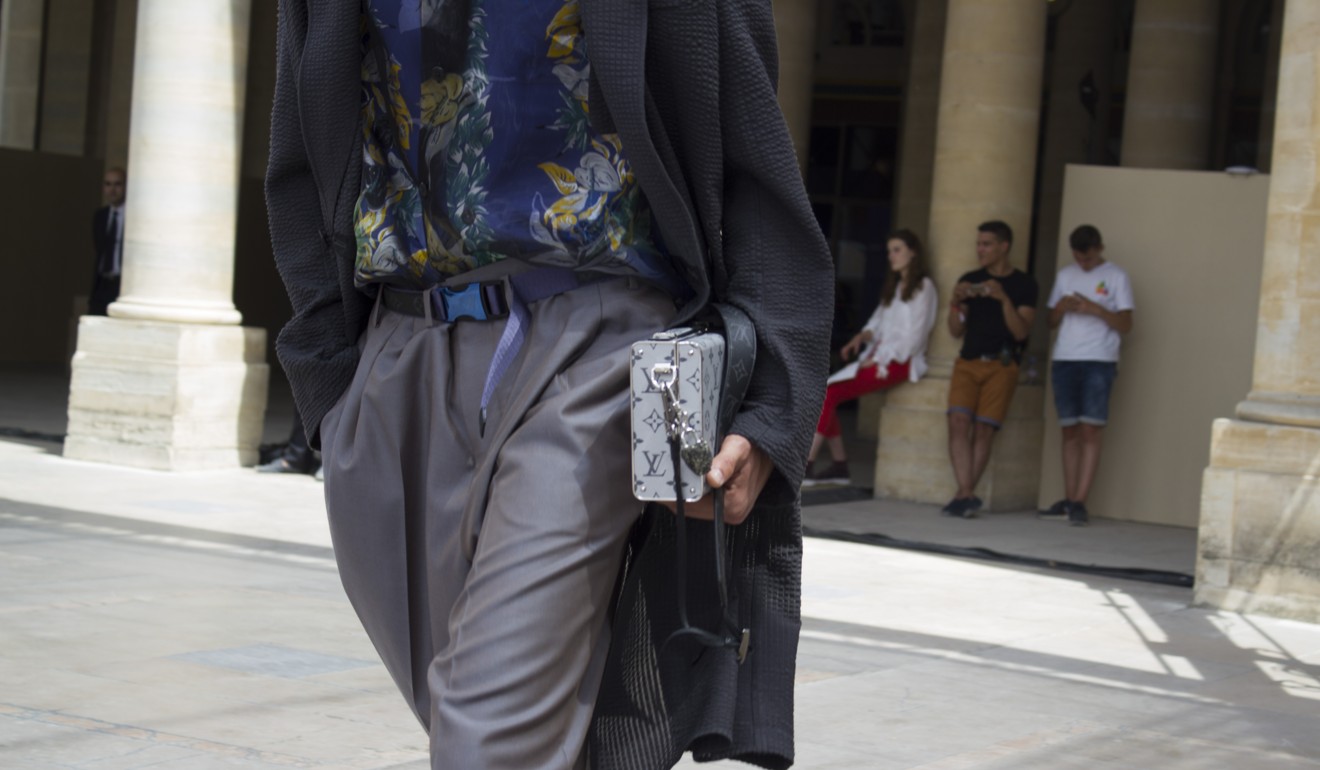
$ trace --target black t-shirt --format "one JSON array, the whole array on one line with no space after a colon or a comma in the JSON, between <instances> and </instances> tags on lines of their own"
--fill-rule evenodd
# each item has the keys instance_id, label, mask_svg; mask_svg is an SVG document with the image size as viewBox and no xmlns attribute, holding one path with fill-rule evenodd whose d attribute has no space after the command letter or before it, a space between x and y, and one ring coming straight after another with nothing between
<instances>
[{"instance_id":1,"label":"black t-shirt","mask_svg":"<svg viewBox=\"0 0 1320 770\"><path fill-rule=\"evenodd\" d=\"M1004 320L1000 301L987 297L976 296L965 300L966 309L965 332L961 355L965 359L975 359L984 356L1002 357L1006 349L1016 361L1025 345L1025 340L1019 342L1013 337ZM1033 277L1015 268L1009 275L997 278L983 268L965 274L958 280L976 285L993 279L999 281L1015 308L1036 306L1038 297L1038 287Z\"/></svg>"}]
</instances>

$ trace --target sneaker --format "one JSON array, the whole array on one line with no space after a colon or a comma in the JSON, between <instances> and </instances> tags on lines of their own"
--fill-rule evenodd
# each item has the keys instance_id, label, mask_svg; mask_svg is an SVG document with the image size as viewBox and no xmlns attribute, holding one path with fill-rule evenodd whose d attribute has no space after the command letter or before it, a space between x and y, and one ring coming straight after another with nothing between
<instances>
[{"instance_id":1,"label":"sneaker","mask_svg":"<svg viewBox=\"0 0 1320 770\"><path fill-rule=\"evenodd\" d=\"M1089 522L1088 511L1082 502L1074 502L1069 506L1068 515L1068 522L1070 526L1086 526Z\"/></svg>"},{"instance_id":2,"label":"sneaker","mask_svg":"<svg viewBox=\"0 0 1320 770\"><path fill-rule=\"evenodd\" d=\"M1068 518L1070 509L1072 503L1066 499L1060 499L1053 504L1047 509L1037 511L1037 518L1044 520L1063 520Z\"/></svg>"},{"instance_id":3,"label":"sneaker","mask_svg":"<svg viewBox=\"0 0 1320 770\"><path fill-rule=\"evenodd\" d=\"M804 486L812 486L820 484L848 484L850 480L848 465L846 461L835 461L821 471L814 468L808 469L804 479Z\"/></svg>"},{"instance_id":4,"label":"sneaker","mask_svg":"<svg viewBox=\"0 0 1320 770\"><path fill-rule=\"evenodd\" d=\"M977 511L982 507L983 503L978 497L973 496L969 498L955 498L945 505L941 512L942 515L950 517L969 519L977 517Z\"/></svg>"},{"instance_id":5,"label":"sneaker","mask_svg":"<svg viewBox=\"0 0 1320 770\"><path fill-rule=\"evenodd\" d=\"M318 465L317 469L314 475L314 479L318 481L324 481L324 465Z\"/></svg>"}]
</instances>

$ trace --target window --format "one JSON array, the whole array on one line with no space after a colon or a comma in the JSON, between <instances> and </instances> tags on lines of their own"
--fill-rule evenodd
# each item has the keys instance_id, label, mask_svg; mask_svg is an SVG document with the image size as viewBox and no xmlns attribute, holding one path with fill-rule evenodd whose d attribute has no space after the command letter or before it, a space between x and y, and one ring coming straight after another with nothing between
<instances>
[{"instance_id":1,"label":"window","mask_svg":"<svg viewBox=\"0 0 1320 770\"><path fill-rule=\"evenodd\" d=\"M904 43L905 20L901 0L834 0L833 23L831 33L831 44L838 46L886 47L902 47Z\"/></svg>"}]
</instances>

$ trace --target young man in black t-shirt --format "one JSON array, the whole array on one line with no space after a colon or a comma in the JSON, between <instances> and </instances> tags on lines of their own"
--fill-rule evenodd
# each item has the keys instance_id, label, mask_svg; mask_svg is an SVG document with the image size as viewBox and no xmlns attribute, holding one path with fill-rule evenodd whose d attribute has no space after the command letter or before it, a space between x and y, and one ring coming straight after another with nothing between
<instances>
[{"instance_id":1,"label":"young man in black t-shirt","mask_svg":"<svg viewBox=\"0 0 1320 770\"><path fill-rule=\"evenodd\" d=\"M976 247L980 268L962 276L953 291L948 320L949 333L964 341L952 374L948 404L949 453L958 486L956 496L942 509L945 515L972 519L983 503L973 492L987 465L994 436L1003 423L1017 383L1019 361L1035 315L1038 287L1032 276L1013 268L1008 260L1013 238L1011 228L1003 221L989 221L979 225Z\"/></svg>"}]
</instances>

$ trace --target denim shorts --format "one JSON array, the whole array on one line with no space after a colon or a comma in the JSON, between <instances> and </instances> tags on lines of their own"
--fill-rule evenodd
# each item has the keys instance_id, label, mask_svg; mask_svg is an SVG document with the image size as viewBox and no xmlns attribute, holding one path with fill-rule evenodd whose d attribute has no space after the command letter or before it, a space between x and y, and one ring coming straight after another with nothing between
<instances>
[{"instance_id":1,"label":"denim shorts","mask_svg":"<svg viewBox=\"0 0 1320 770\"><path fill-rule=\"evenodd\" d=\"M1098 361L1054 361L1051 369L1055 403L1060 426L1067 427L1081 423L1103 427L1107 422L1109 398L1113 383L1117 375L1117 363Z\"/></svg>"}]
</instances>

